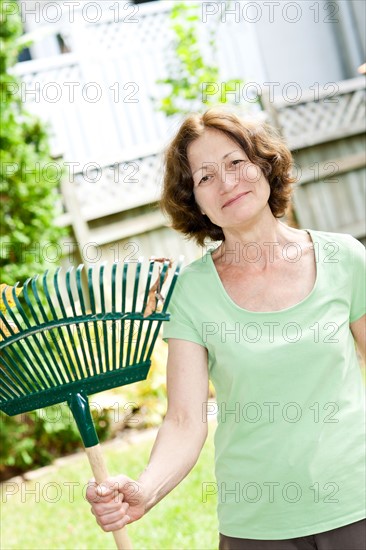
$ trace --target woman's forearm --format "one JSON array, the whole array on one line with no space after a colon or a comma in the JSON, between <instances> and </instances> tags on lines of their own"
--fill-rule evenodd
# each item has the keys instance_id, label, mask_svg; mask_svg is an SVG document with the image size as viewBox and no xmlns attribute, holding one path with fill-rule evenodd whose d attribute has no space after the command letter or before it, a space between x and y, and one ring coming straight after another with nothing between
<instances>
[{"instance_id":1,"label":"woman's forearm","mask_svg":"<svg viewBox=\"0 0 366 550\"><path fill-rule=\"evenodd\" d=\"M202 423L198 426L188 422L183 423L170 419L166 417L163 422L160 428L152 450L149 462L147 466L140 476L137 481L143 485L146 496L146 512L148 511L178 485L181 480L184 479L196 463L207 436L207 423Z\"/></svg>"}]
</instances>

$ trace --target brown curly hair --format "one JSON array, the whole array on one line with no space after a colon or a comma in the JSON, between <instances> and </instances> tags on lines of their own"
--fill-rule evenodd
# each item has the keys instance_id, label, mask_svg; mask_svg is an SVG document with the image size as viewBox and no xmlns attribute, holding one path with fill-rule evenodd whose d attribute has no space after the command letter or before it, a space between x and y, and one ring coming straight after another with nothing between
<instances>
[{"instance_id":1,"label":"brown curly hair","mask_svg":"<svg viewBox=\"0 0 366 550\"><path fill-rule=\"evenodd\" d=\"M213 241L226 240L222 228L211 222L209 218L203 215L195 200L193 192L193 179L187 156L187 149L190 144L204 133L206 129L211 128L221 131L244 150L249 160L260 168L267 179L270 186L270 196L268 202L273 215L278 218L283 216L289 204L292 192L292 184L296 178L292 177L290 172L293 161L291 153L278 133L268 124L252 120L246 121L226 110L215 108L211 108L203 114L191 114L184 120L177 133L165 152L165 169L162 192L159 204L160 208L170 219L170 224L172 228L195 240L199 246L203 246L207 237Z\"/></svg>"}]
</instances>

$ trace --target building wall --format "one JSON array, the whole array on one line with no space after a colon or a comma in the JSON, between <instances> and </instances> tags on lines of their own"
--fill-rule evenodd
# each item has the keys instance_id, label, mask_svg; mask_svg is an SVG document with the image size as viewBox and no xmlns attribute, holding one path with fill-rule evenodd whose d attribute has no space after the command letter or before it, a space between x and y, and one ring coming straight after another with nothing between
<instances>
[{"instance_id":1,"label":"building wall","mask_svg":"<svg viewBox=\"0 0 366 550\"><path fill-rule=\"evenodd\" d=\"M363 62L365 61L366 55L366 33L365 29L366 25L366 2L361 0L350 0L349 3L351 5L351 9L353 13L353 18L357 32L358 39L363 56Z\"/></svg>"},{"instance_id":2,"label":"building wall","mask_svg":"<svg viewBox=\"0 0 366 550\"><path fill-rule=\"evenodd\" d=\"M337 4L322 0L318 2L280 2L273 13L273 18L269 18L269 9L263 10L263 14L255 27L267 78L271 82L279 82L281 87L290 82L296 82L302 89L311 87L317 82L321 85L331 82L336 82L348 77L345 66L339 54L339 43L337 36L344 32L341 18L330 13L325 6L330 4L334 6ZM311 9L311 6L317 6L320 10ZM338 22L331 22L337 18Z\"/></svg>"}]
</instances>

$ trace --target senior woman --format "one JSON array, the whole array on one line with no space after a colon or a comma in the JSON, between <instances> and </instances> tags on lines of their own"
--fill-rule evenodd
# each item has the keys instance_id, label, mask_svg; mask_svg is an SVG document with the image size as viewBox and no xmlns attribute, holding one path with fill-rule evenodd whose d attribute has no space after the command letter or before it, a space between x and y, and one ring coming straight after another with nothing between
<instances>
[{"instance_id":1,"label":"senior woman","mask_svg":"<svg viewBox=\"0 0 366 550\"><path fill-rule=\"evenodd\" d=\"M217 413L218 426L215 435L215 483L206 484L206 499L215 492L217 500L221 550L269 550L360 550L365 548L365 424L364 387L355 344L365 361L365 253L363 245L350 235L290 227L281 221L291 196L291 154L275 131L263 123L244 121L227 111L212 109L203 114L187 117L167 150L161 207L171 218L173 227L201 245L221 241L220 245L205 252L182 271L170 304L171 321L165 325L163 336L169 347L167 370L168 410L157 436L148 465L132 488L125 474L106 480L104 492L90 485L87 495L98 523L106 531L115 530L142 517L189 473L197 460L207 435L207 414ZM217 405L208 404L208 377L216 389ZM116 481L119 487L117 499L115 493Z\"/></svg>"}]
</instances>

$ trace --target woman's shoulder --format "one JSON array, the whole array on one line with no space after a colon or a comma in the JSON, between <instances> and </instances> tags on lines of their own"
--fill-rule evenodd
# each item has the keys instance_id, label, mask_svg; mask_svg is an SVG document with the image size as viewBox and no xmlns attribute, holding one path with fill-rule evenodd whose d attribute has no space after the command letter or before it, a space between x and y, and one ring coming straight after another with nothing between
<instances>
[{"instance_id":1,"label":"woman's shoulder","mask_svg":"<svg viewBox=\"0 0 366 550\"><path fill-rule=\"evenodd\" d=\"M322 238L329 241L336 240L342 240L346 241L350 238L354 239L351 234L338 232L327 231L316 229L311 229L311 228L307 230L309 231L320 238Z\"/></svg>"},{"instance_id":2,"label":"woman's shoulder","mask_svg":"<svg viewBox=\"0 0 366 550\"><path fill-rule=\"evenodd\" d=\"M203 247L201 251L196 258L182 268L182 273L191 275L196 274L200 274L206 272L209 265L210 265L210 261L212 256L212 250L210 249L205 250Z\"/></svg>"},{"instance_id":3,"label":"woman's shoulder","mask_svg":"<svg viewBox=\"0 0 366 550\"><path fill-rule=\"evenodd\" d=\"M327 263L340 263L349 269L353 265L363 264L365 261L365 256L366 252L365 247L357 238L348 233L332 232L317 230L311 230L314 243L318 249L319 259Z\"/></svg>"},{"instance_id":4,"label":"woman's shoulder","mask_svg":"<svg viewBox=\"0 0 366 550\"><path fill-rule=\"evenodd\" d=\"M207 276L210 272L210 261L211 261L209 257L210 251L206 252L203 248L202 251L197 258L193 260L189 263L183 266L181 270L178 278L179 286L188 285L193 285L197 282L202 282L203 280L207 280Z\"/></svg>"},{"instance_id":5,"label":"woman's shoulder","mask_svg":"<svg viewBox=\"0 0 366 550\"><path fill-rule=\"evenodd\" d=\"M349 233L345 233L325 231L319 230L310 229L311 232L315 238L315 239L329 243L333 243L347 247L347 248L352 247L360 248L364 247L360 241Z\"/></svg>"}]
</instances>

